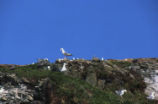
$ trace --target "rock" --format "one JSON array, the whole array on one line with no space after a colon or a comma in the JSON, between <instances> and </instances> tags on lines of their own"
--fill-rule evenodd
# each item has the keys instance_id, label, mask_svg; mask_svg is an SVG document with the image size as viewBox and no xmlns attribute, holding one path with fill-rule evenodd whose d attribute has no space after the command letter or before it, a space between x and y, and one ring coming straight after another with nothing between
<instances>
[{"instance_id":1,"label":"rock","mask_svg":"<svg viewBox=\"0 0 158 104\"><path fill-rule=\"evenodd\" d=\"M113 70L113 67L105 63L103 64L105 69L110 70L110 71Z\"/></svg>"},{"instance_id":2,"label":"rock","mask_svg":"<svg viewBox=\"0 0 158 104\"><path fill-rule=\"evenodd\" d=\"M25 84L21 83L23 82L22 79L18 78L15 74L3 73L4 74L0 73L1 79L0 77L1 83L0 82L1 86L0 86L1 88L0 101L3 101L3 104L17 104L26 103L30 102L34 100L32 94L33 96L33 90L28 88ZM29 84L30 82L28 81L24 81L27 82Z\"/></svg>"},{"instance_id":3,"label":"rock","mask_svg":"<svg viewBox=\"0 0 158 104\"><path fill-rule=\"evenodd\" d=\"M32 101L33 100L33 96L29 95L27 96L29 101Z\"/></svg>"},{"instance_id":4,"label":"rock","mask_svg":"<svg viewBox=\"0 0 158 104\"><path fill-rule=\"evenodd\" d=\"M2 96L1 99L2 101L6 101L7 99L7 97L6 96Z\"/></svg>"},{"instance_id":5,"label":"rock","mask_svg":"<svg viewBox=\"0 0 158 104\"><path fill-rule=\"evenodd\" d=\"M144 81L147 85L146 90L145 88L145 92L149 97L151 93L151 92L155 92L155 99L158 100L158 74L157 76L158 72L157 74L158 70L156 70L155 73L150 73L150 76L148 77L144 77ZM153 77L150 77L151 76Z\"/></svg>"},{"instance_id":6,"label":"rock","mask_svg":"<svg viewBox=\"0 0 158 104\"><path fill-rule=\"evenodd\" d=\"M27 78L23 77L22 80L24 83L30 83L30 82Z\"/></svg>"},{"instance_id":7,"label":"rock","mask_svg":"<svg viewBox=\"0 0 158 104\"><path fill-rule=\"evenodd\" d=\"M37 64L39 66L46 66L50 65L50 62L48 60L44 59L38 59Z\"/></svg>"},{"instance_id":8,"label":"rock","mask_svg":"<svg viewBox=\"0 0 158 104\"><path fill-rule=\"evenodd\" d=\"M46 104L44 102L40 101L33 101L32 104Z\"/></svg>"},{"instance_id":9,"label":"rock","mask_svg":"<svg viewBox=\"0 0 158 104\"><path fill-rule=\"evenodd\" d=\"M100 58L94 57L93 56L92 61L96 62L100 62L102 60L98 59Z\"/></svg>"},{"instance_id":10,"label":"rock","mask_svg":"<svg viewBox=\"0 0 158 104\"><path fill-rule=\"evenodd\" d=\"M130 69L135 71L140 69L140 66L129 66L129 70Z\"/></svg>"},{"instance_id":11,"label":"rock","mask_svg":"<svg viewBox=\"0 0 158 104\"><path fill-rule=\"evenodd\" d=\"M97 82L97 77L95 73L88 73L87 77L86 78L86 82L87 82L93 86L96 86Z\"/></svg>"},{"instance_id":12,"label":"rock","mask_svg":"<svg viewBox=\"0 0 158 104\"><path fill-rule=\"evenodd\" d=\"M105 80L98 80L98 85L97 86L101 89L103 89L105 86Z\"/></svg>"},{"instance_id":13,"label":"rock","mask_svg":"<svg viewBox=\"0 0 158 104\"><path fill-rule=\"evenodd\" d=\"M135 78L133 74L129 74L129 75L132 79L136 79Z\"/></svg>"}]
</instances>

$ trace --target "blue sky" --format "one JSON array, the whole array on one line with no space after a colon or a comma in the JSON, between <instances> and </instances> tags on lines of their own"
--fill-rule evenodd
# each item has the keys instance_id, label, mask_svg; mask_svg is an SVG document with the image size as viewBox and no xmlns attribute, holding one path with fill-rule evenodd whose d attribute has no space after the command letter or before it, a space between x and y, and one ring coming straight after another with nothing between
<instances>
[{"instance_id":1,"label":"blue sky","mask_svg":"<svg viewBox=\"0 0 158 104\"><path fill-rule=\"evenodd\" d=\"M62 58L63 56L60 52L59 48L63 47L67 51L73 54L77 58L81 58L90 59L94 56L101 58L102 56L106 59L120 59L129 58L152 57L158 57L158 0L0 0L0 64L28 64L33 62L38 58L43 58L48 57L50 60L52 62L58 58Z\"/></svg>"}]
</instances>

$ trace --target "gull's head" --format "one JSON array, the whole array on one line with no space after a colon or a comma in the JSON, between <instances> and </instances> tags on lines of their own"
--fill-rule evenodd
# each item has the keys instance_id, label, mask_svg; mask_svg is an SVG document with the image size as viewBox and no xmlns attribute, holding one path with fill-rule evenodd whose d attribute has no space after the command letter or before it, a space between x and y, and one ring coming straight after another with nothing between
<instances>
[{"instance_id":1,"label":"gull's head","mask_svg":"<svg viewBox=\"0 0 158 104\"><path fill-rule=\"evenodd\" d=\"M60 48L61 52L64 53L65 53L64 49L62 48Z\"/></svg>"},{"instance_id":2,"label":"gull's head","mask_svg":"<svg viewBox=\"0 0 158 104\"><path fill-rule=\"evenodd\" d=\"M60 48L60 51L64 50L62 49L64 48Z\"/></svg>"}]
</instances>

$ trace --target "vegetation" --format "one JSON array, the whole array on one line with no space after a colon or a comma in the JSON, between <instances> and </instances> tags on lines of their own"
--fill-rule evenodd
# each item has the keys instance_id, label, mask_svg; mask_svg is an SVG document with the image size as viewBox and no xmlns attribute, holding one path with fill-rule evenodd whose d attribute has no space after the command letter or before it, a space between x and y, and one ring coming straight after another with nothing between
<instances>
[{"instance_id":1,"label":"vegetation","mask_svg":"<svg viewBox=\"0 0 158 104\"><path fill-rule=\"evenodd\" d=\"M60 100L61 104L155 104L155 101L150 101L146 99L146 95L143 93L142 88L145 87L144 83L139 83L143 80L135 73L133 72L129 72L135 74L137 77L137 79L133 79L129 77L129 73L121 74L121 72L113 71L112 73L104 69L104 66L98 63L99 64L94 65L90 67L87 67L87 72L82 72L87 74L90 72L92 72L96 73L98 79L106 80L104 89L100 89L96 86L93 86L81 78L77 78L70 75L66 75L63 73L55 71L44 70L43 68L38 66L37 64L24 66L20 67L16 67L15 69L11 70L7 68L0 68L0 71L4 73L12 73L16 74L19 78L26 78L29 80L33 80L36 82L44 78L49 78L53 87L54 89L55 87L55 96ZM116 87L117 88L121 88L121 86L127 89L127 93L121 97L115 94ZM112 64L115 64L121 68L129 66L131 64L128 62L111 61ZM122 81L122 85L119 81L118 80ZM94 68L93 72L91 68ZM110 82L108 82L108 79L110 79Z\"/></svg>"},{"instance_id":2,"label":"vegetation","mask_svg":"<svg viewBox=\"0 0 158 104\"><path fill-rule=\"evenodd\" d=\"M110 60L110 61L113 65L117 65L119 67L124 68L130 66L132 64L130 62L126 61L113 60Z\"/></svg>"}]
</instances>

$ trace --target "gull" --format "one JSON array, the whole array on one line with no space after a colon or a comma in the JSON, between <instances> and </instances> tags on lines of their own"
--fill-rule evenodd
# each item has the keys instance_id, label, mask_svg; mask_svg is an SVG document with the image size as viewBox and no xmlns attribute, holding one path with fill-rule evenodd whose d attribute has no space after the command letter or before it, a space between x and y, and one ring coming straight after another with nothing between
<instances>
[{"instance_id":1,"label":"gull","mask_svg":"<svg viewBox=\"0 0 158 104\"><path fill-rule=\"evenodd\" d=\"M51 67L49 66L46 67L48 68L46 69L51 70Z\"/></svg>"},{"instance_id":2,"label":"gull","mask_svg":"<svg viewBox=\"0 0 158 104\"><path fill-rule=\"evenodd\" d=\"M48 61L48 58L43 59L47 61Z\"/></svg>"},{"instance_id":3,"label":"gull","mask_svg":"<svg viewBox=\"0 0 158 104\"><path fill-rule=\"evenodd\" d=\"M151 100L155 99L155 92L152 92L147 98L147 99L151 99Z\"/></svg>"},{"instance_id":4,"label":"gull","mask_svg":"<svg viewBox=\"0 0 158 104\"><path fill-rule=\"evenodd\" d=\"M1 88L0 90L0 94L2 94L4 92L4 88Z\"/></svg>"},{"instance_id":5,"label":"gull","mask_svg":"<svg viewBox=\"0 0 158 104\"><path fill-rule=\"evenodd\" d=\"M64 63L62 68L61 71L62 72L67 70L66 65L68 64Z\"/></svg>"},{"instance_id":6,"label":"gull","mask_svg":"<svg viewBox=\"0 0 158 104\"><path fill-rule=\"evenodd\" d=\"M104 59L102 56L101 60L103 61Z\"/></svg>"},{"instance_id":7,"label":"gull","mask_svg":"<svg viewBox=\"0 0 158 104\"><path fill-rule=\"evenodd\" d=\"M9 92L2 87L0 90L0 95L2 95L2 96L7 94Z\"/></svg>"},{"instance_id":8,"label":"gull","mask_svg":"<svg viewBox=\"0 0 158 104\"><path fill-rule=\"evenodd\" d=\"M115 92L116 94L122 97L123 96L126 91L127 93L127 90L125 89L121 90L118 91L117 89Z\"/></svg>"},{"instance_id":9,"label":"gull","mask_svg":"<svg viewBox=\"0 0 158 104\"><path fill-rule=\"evenodd\" d=\"M64 56L72 56L72 54L68 53L62 48L60 48L61 51Z\"/></svg>"}]
</instances>

